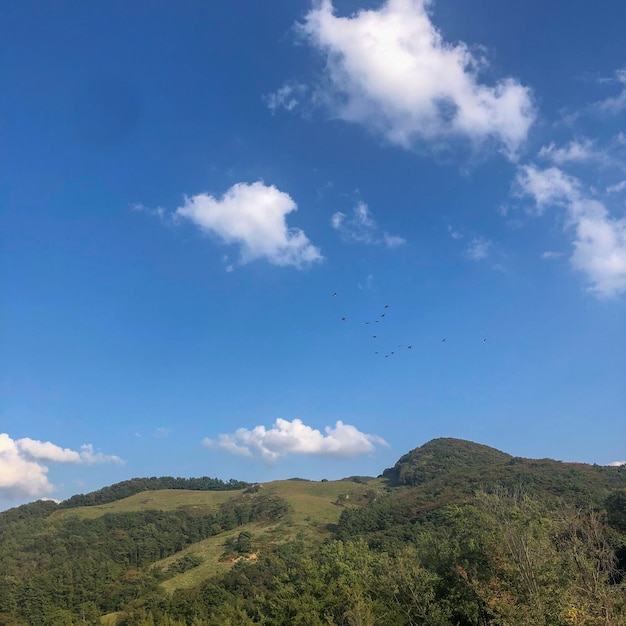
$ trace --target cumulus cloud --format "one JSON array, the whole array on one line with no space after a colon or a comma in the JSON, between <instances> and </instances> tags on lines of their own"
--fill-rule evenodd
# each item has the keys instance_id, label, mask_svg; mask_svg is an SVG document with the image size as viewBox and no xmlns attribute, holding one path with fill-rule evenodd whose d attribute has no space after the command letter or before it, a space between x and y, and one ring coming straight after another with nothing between
<instances>
[{"instance_id":1,"label":"cumulus cloud","mask_svg":"<svg viewBox=\"0 0 626 626\"><path fill-rule=\"evenodd\" d=\"M25 455L35 459L59 462L77 463L81 461L79 453L68 448L62 448L50 442L43 442L27 438L16 440L15 444L18 450Z\"/></svg>"},{"instance_id":2,"label":"cumulus cloud","mask_svg":"<svg viewBox=\"0 0 626 626\"><path fill-rule=\"evenodd\" d=\"M619 219L612 217L604 204L599 200L590 196L583 187L579 179L565 173L558 168L539 169L531 165L519 167L516 180L519 195L528 195L534 200L537 211L541 213L547 208L553 206L560 207L566 211L566 227L575 231L575 237L573 243L574 251L570 259L572 266L576 269L585 273L591 282L591 289L597 296L612 296L626 291L626 216Z\"/></svg>"},{"instance_id":3,"label":"cumulus cloud","mask_svg":"<svg viewBox=\"0 0 626 626\"><path fill-rule=\"evenodd\" d=\"M462 136L477 145L489 139L497 142L511 158L524 141L535 116L530 90L512 78L505 78L490 86L480 82L479 73L487 64L484 58L471 51L465 43L447 43L431 21L428 11L431 0L386 0L378 10L362 10L349 17L337 17L331 0L319 0L306 16L301 28L303 34L326 58L326 82L318 95L338 118L363 125L383 135L393 144L409 148L420 142L439 142Z\"/></svg>"},{"instance_id":4,"label":"cumulus cloud","mask_svg":"<svg viewBox=\"0 0 626 626\"><path fill-rule=\"evenodd\" d=\"M258 259L265 259L276 266L291 266L302 268L323 258L319 249L312 244L301 229L287 227L286 216L297 209L297 205L288 194L259 181L251 184L239 183L234 185L219 199L205 193L185 198L185 204L176 210L176 217L190 220L203 231L217 237L222 243L239 245L240 263L245 264Z\"/></svg>"},{"instance_id":5,"label":"cumulus cloud","mask_svg":"<svg viewBox=\"0 0 626 626\"><path fill-rule=\"evenodd\" d=\"M106 463L110 462L123 463L122 459L114 455L107 455L100 452L94 452L92 444L82 444L79 454L81 463L89 464Z\"/></svg>"},{"instance_id":6,"label":"cumulus cloud","mask_svg":"<svg viewBox=\"0 0 626 626\"><path fill-rule=\"evenodd\" d=\"M626 464L626 460L624 461L617 461L609 463L609 466L619 467L620 466L625 466Z\"/></svg>"},{"instance_id":7,"label":"cumulus cloud","mask_svg":"<svg viewBox=\"0 0 626 626\"><path fill-rule=\"evenodd\" d=\"M54 491L55 487L49 480L47 476L49 469L43 462L72 463L82 463L87 464L111 462L121 463L122 459L113 455L105 455L99 452L94 453L92 444L84 444L78 452L67 448L62 448L50 442L43 442L27 438L13 440L7 433L0 433L0 495L5 495L9 497L20 497L24 496L37 497Z\"/></svg>"},{"instance_id":8,"label":"cumulus cloud","mask_svg":"<svg viewBox=\"0 0 626 626\"><path fill-rule=\"evenodd\" d=\"M336 212L331 219L331 224L334 229L338 231L344 240L376 245L383 245L390 248L397 247L407 242L404 238L390 234L386 232L380 232L377 225L367 204L363 202L359 202L353 209L351 213Z\"/></svg>"},{"instance_id":9,"label":"cumulus cloud","mask_svg":"<svg viewBox=\"0 0 626 626\"><path fill-rule=\"evenodd\" d=\"M279 418L269 430L261 424L250 430L241 427L232 434L221 434L217 440L205 438L202 443L207 447L220 449L230 453L250 457L259 456L266 461L273 462L279 458L291 454L315 455L342 458L352 458L362 454L372 452L376 445L388 445L381 437L360 432L356 427L337 421L334 427L326 426L325 434L306 425L298 418L290 421Z\"/></svg>"},{"instance_id":10,"label":"cumulus cloud","mask_svg":"<svg viewBox=\"0 0 626 626\"><path fill-rule=\"evenodd\" d=\"M487 240L482 237L475 237L469 244L466 250L467 256L472 260L476 260L476 261L484 259L489 255L489 250L491 246L491 241Z\"/></svg>"}]
</instances>

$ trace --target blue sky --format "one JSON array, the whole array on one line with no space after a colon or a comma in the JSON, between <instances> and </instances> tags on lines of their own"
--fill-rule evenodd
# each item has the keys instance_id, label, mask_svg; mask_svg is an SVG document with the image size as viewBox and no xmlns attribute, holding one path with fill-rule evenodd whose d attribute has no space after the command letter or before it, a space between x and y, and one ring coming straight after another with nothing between
<instances>
[{"instance_id":1,"label":"blue sky","mask_svg":"<svg viewBox=\"0 0 626 626\"><path fill-rule=\"evenodd\" d=\"M488 2L480 0L189 2L4 3L0 39L2 154L1 193L0 509L40 497L63 498L137 475L213 476L259 481L298 476L315 479L378 474L406 452L435 437L461 437L517 455L606 464L626 461L626 41L623 36L626 8L621 1Z\"/></svg>"}]
</instances>

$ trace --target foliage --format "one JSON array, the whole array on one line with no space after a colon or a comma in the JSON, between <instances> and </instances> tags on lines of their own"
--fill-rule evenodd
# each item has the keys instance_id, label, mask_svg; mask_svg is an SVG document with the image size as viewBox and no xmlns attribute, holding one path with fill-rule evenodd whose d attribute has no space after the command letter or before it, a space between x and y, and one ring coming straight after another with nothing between
<instances>
[{"instance_id":1,"label":"foliage","mask_svg":"<svg viewBox=\"0 0 626 626\"><path fill-rule=\"evenodd\" d=\"M200 565L203 561L202 557L192 553L191 554L187 554L171 563L166 570L166 573L171 575L183 573L191 569Z\"/></svg>"},{"instance_id":2,"label":"foliage","mask_svg":"<svg viewBox=\"0 0 626 626\"><path fill-rule=\"evenodd\" d=\"M396 484L401 485L418 485L443 475L449 474L459 470L465 471L479 467L498 465L503 465L512 458L510 455L484 445L453 438L440 438L432 440L423 446L415 449L400 458L394 467L384 471L383 475Z\"/></svg>"},{"instance_id":3,"label":"foliage","mask_svg":"<svg viewBox=\"0 0 626 626\"><path fill-rule=\"evenodd\" d=\"M104 504L119 500L141 492L166 489L176 489L210 491L238 490L248 487L249 483L232 479L226 482L216 478L203 477L195 478L178 478L168 476L164 477L135 478L115 484L87 494L81 494L75 495L59 504L59 508L63 509L81 506L90 506Z\"/></svg>"},{"instance_id":4,"label":"foliage","mask_svg":"<svg viewBox=\"0 0 626 626\"><path fill-rule=\"evenodd\" d=\"M272 624L371 626L377 624L444 626L623 626L626 622L626 473L620 468L606 468L515 458L482 445L442 438L404 455L381 479L284 483L281 499L272 484L251 486L215 507L107 512L90 519L70 513L59 518L56 503L38 502L0 514L0 626L98 624L103 613L111 626L174 626ZM232 557L230 569L206 575L199 541L218 541ZM332 536L309 516L322 502L339 519ZM144 479L96 496L104 499L158 479ZM193 570L190 588L170 586L177 575ZM294 518L301 520L298 532L291 531ZM314 535L328 537L325 542L311 540ZM279 541L267 541L268 536L281 536Z\"/></svg>"}]
</instances>

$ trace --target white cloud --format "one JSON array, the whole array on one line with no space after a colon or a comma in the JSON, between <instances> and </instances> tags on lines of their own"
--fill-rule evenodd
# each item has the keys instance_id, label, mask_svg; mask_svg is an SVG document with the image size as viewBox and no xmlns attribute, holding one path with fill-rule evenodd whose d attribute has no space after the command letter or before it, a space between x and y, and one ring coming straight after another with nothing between
<instances>
[{"instance_id":1,"label":"white cloud","mask_svg":"<svg viewBox=\"0 0 626 626\"><path fill-rule=\"evenodd\" d=\"M359 282L357 287L361 290L368 290L372 288L374 279L374 275L370 273L371 274L368 274L364 282Z\"/></svg>"},{"instance_id":2,"label":"white cloud","mask_svg":"<svg viewBox=\"0 0 626 626\"><path fill-rule=\"evenodd\" d=\"M546 251L542 253L541 257L546 260L551 259L555 259L559 258L563 256L563 253L554 251Z\"/></svg>"},{"instance_id":3,"label":"white cloud","mask_svg":"<svg viewBox=\"0 0 626 626\"><path fill-rule=\"evenodd\" d=\"M220 449L235 454L251 457L259 455L265 460L271 462L289 454L301 454L349 458L374 451L376 444L388 445L383 439L377 436L363 433L353 426L337 421L334 428L329 426L325 427L325 434L304 424L300 419L290 421L278 418L271 429L266 429L264 425L257 426L250 430L241 427L232 434L221 434L216 441L205 437L202 443L207 447Z\"/></svg>"},{"instance_id":4,"label":"white cloud","mask_svg":"<svg viewBox=\"0 0 626 626\"><path fill-rule=\"evenodd\" d=\"M563 208L567 215L566 226L574 230L576 234L573 244L574 250L570 260L573 267L586 274L592 283L591 290L599 296L611 296L626 291L626 217L619 219L613 218L603 203L587 194L578 179L569 175L554 167L542 170L531 165L519 168L516 180L519 194L532 196L539 213L553 205Z\"/></svg>"},{"instance_id":5,"label":"white cloud","mask_svg":"<svg viewBox=\"0 0 626 626\"><path fill-rule=\"evenodd\" d=\"M466 253L468 257L472 260L480 260L484 259L488 256L491 245L491 241L485 239L481 237L475 237L470 243L467 248Z\"/></svg>"},{"instance_id":6,"label":"white cloud","mask_svg":"<svg viewBox=\"0 0 626 626\"><path fill-rule=\"evenodd\" d=\"M626 460L624 461L617 461L609 463L609 466L617 467L622 466L626 466Z\"/></svg>"},{"instance_id":7,"label":"white cloud","mask_svg":"<svg viewBox=\"0 0 626 626\"><path fill-rule=\"evenodd\" d=\"M377 224L372 215L367 204L363 202L359 202L353 209L350 215L340 212L336 212L331 219L331 226L340 233L343 239L356 242L374 245L383 245L390 248L397 247L407 242L404 238L384 232L380 233Z\"/></svg>"},{"instance_id":8,"label":"white cloud","mask_svg":"<svg viewBox=\"0 0 626 626\"><path fill-rule=\"evenodd\" d=\"M451 237L456 240L462 239L465 235L460 231L458 230L453 228L452 226L448 225L447 229L450 234Z\"/></svg>"},{"instance_id":9,"label":"white cloud","mask_svg":"<svg viewBox=\"0 0 626 626\"><path fill-rule=\"evenodd\" d=\"M538 154L539 157L548 160L557 165L562 165L568 163L575 163L594 162L605 163L610 161L610 158L604 153L594 149L593 141L589 140L584 140L580 141L572 141L567 145L559 147L553 142L546 146L542 147Z\"/></svg>"},{"instance_id":10,"label":"white cloud","mask_svg":"<svg viewBox=\"0 0 626 626\"><path fill-rule=\"evenodd\" d=\"M50 442L43 442L27 438L23 438L16 441L15 443L19 451L25 455L34 459L68 463L80 463L80 453L67 448L62 448Z\"/></svg>"},{"instance_id":11,"label":"white cloud","mask_svg":"<svg viewBox=\"0 0 626 626\"><path fill-rule=\"evenodd\" d=\"M377 10L362 10L349 17L337 17L331 0L320 0L307 15L301 29L307 39L326 56L327 82L319 96L336 116L346 121L357 123L382 134L392 143L409 149L420 141L440 142L456 137L463 137L475 144L494 139L512 157L526 138L535 116L530 90L511 78L506 78L491 86L479 82L479 71L487 65L486 60L472 52L465 43L447 43L431 21L427 9L432 0L388 0Z\"/></svg>"},{"instance_id":12,"label":"white cloud","mask_svg":"<svg viewBox=\"0 0 626 626\"><path fill-rule=\"evenodd\" d=\"M81 463L91 464L106 463L108 462L123 463L122 459L114 455L106 455L100 452L94 453L92 444L81 444L80 459Z\"/></svg>"},{"instance_id":13,"label":"white cloud","mask_svg":"<svg viewBox=\"0 0 626 626\"><path fill-rule=\"evenodd\" d=\"M612 185L607 187L607 193L618 193L622 191L626 190L626 180L624 180L614 185Z\"/></svg>"},{"instance_id":14,"label":"white cloud","mask_svg":"<svg viewBox=\"0 0 626 626\"><path fill-rule=\"evenodd\" d=\"M566 208L570 203L570 199L578 195L578 183L576 179L568 175L558 168L554 167L542 170L532 166L521 166L518 171L516 178L516 184L520 195L529 195L533 197L537 211L542 214L545 209L555 205Z\"/></svg>"},{"instance_id":15,"label":"white cloud","mask_svg":"<svg viewBox=\"0 0 626 626\"><path fill-rule=\"evenodd\" d=\"M399 236L392 235L386 232L383 232L383 239L384 245L391 248L400 246L406 243L406 239Z\"/></svg>"},{"instance_id":16,"label":"white cloud","mask_svg":"<svg viewBox=\"0 0 626 626\"><path fill-rule=\"evenodd\" d=\"M140 203L135 203L130 207L133 211L146 214L152 217L155 217L165 224L171 224L171 217L163 207L151 208L144 205Z\"/></svg>"},{"instance_id":17,"label":"white cloud","mask_svg":"<svg viewBox=\"0 0 626 626\"><path fill-rule=\"evenodd\" d=\"M120 458L116 456L93 452L93 446L89 444L82 445L80 452L75 451L68 448L62 448L50 442L43 442L27 438L13 440L7 433L0 433L0 495L5 495L9 497L34 497L53 492L56 488L48 479L48 468L42 461L65 463L84 463L88 464L110 462L123 462Z\"/></svg>"},{"instance_id":18,"label":"white cloud","mask_svg":"<svg viewBox=\"0 0 626 626\"><path fill-rule=\"evenodd\" d=\"M277 90L264 96L264 101L273 114L280 108L290 111L294 110L301 102L306 93L307 89L306 85L295 83L286 83Z\"/></svg>"},{"instance_id":19,"label":"white cloud","mask_svg":"<svg viewBox=\"0 0 626 626\"><path fill-rule=\"evenodd\" d=\"M240 249L240 263L245 264L258 259L265 259L277 266L293 266L299 268L323 259L319 249L312 244L301 229L288 227L286 223L286 215L297 209L295 202L288 194L259 181L251 184L243 183L235 184L219 199L205 193L185 198L185 204L176 210L176 217L188 219L205 232L217 236L224 244L238 244Z\"/></svg>"},{"instance_id":20,"label":"white cloud","mask_svg":"<svg viewBox=\"0 0 626 626\"><path fill-rule=\"evenodd\" d=\"M621 87L621 91L617 96L611 97L597 103L596 105L600 111L610 114L617 114L626 109L626 68L615 71L615 78L610 82L618 83Z\"/></svg>"}]
</instances>

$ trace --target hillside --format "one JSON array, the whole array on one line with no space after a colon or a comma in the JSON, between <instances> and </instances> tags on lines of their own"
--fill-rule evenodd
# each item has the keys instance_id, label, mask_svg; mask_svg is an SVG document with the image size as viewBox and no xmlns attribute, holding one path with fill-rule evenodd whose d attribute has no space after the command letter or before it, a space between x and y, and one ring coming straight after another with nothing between
<instances>
[{"instance_id":1,"label":"hillside","mask_svg":"<svg viewBox=\"0 0 626 626\"><path fill-rule=\"evenodd\" d=\"M259 485L213 479L134 479L60 503L37 502L0 513L0 624L107 624L114 626L280 623L342 624L415 623L410 615L421 615L417 624L496 626L508 615L506 624L626 624L626 469L518 458L481 444L450 438L435 439L405 454L378 478L357 477L336 481L283 480ZM599 616L596 605L625 621L589 621ZM515 546L527 546L524 566ZM584 581L594 571L594 589ZM514 613L526 617L511 621Z\"/></svg>"}]
</instances>

